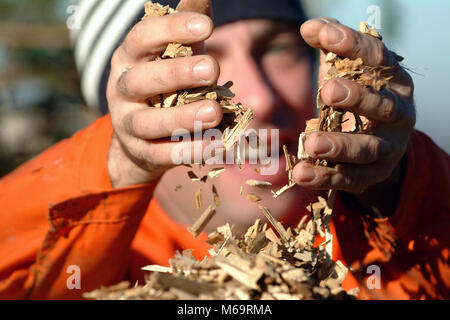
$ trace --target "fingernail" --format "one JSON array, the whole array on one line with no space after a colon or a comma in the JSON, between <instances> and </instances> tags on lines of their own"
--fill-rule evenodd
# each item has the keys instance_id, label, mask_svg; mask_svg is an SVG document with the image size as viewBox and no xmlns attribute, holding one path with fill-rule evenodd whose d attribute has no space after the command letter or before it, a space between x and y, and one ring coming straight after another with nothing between
<instances>
[{"instance_id":1,"label":"fingernail","mask_svg":"<svg viewBox=\"0 0 450 320\"><path fill-rule=\"evenodd\" d=\"M217 116L216 112L213 106L207 105L205 106L200 108L197 112L195 118L197 121L201 121L205 123L211 123L216 121L217 117Z\"/></svg>"},{"instance_id":2,"label":"fingernail","mask_svg":"<svg viewBox=\"0 0 450 320\"><path fill-rule=\"evenodd\" d=\"M193 73L195 77L199 80L206 81L210 80L213 76L213 68L211 63L207 60L202 60L196 64L193 69Z\"/></svg>"},{"instance_id":3,"label":"fingernail","mask_svg":"<svg viewBox=\"0 0 450 320\"><path fill-rule=\"evenodd\" d=\"M336 27L331 24L327 24L326 26L327 30L326 28L328 43L330 45L337 45L344 39L344 35L342 31Z\"/></svg>"},{"instance_id":4,"label":"fingernail","mask_svg":"<svg viewBox=\"0 0 450 320\"><path fill-rule=\"evenodd\" d=\"M324 155L329 153L333 150L334 146L333 142L328 138L326 136L318 135L315 140L313 148L316 155Z\"/></svg>"},{"instance_id":5,"label":"fingernail","mask_svg":"<svg viewBox=\"0 0 450 320\"><path fill-rule=\"evenodd\" d=\"M331 102L335 104L338 103L344 102L348 97L350 93L350 91L348 87L339 81L336 80L332 82L332 89Z\"/></svg>"},{"instance_id":6,"label":"fingernail","mask_svg":"<svg viewBox=\"0 0 450 320\"><path fill-rule=\"evenodd\" d=\"M313 20L318 21L325 23L326 24L330 23L330 21L329 21L325 18L317 18Z\"/></svg>"},{"instance_id":7,"label":"fingernail","mask_svg":"<svg viewBox=\"0 0 450 320\"><path fill-rule=\"evenodd\" d=\"M304 166L303 165L302 170L300 170L299 178L298 176L300 182L308 183L309 182L313 181L315 178L316 177L314 169L310 167Z\"/></svg>"},{"instance_id":8,"label":"fingernail","mask_svg":"<svg viewBox=\"0 0 450 320\"><path fill-rule=\"evenodd\" d=\"M191 19L190 19L188 23L188 30L193 34L197 36L201 36L207 33L209 29L209 23L205 18L201 17L195 17Z\"/></svg>"}]
</instances>

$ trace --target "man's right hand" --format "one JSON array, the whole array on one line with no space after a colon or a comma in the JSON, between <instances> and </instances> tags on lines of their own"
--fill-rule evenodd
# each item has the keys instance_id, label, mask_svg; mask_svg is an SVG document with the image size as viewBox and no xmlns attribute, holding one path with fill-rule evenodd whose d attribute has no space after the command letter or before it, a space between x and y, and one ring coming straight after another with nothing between
<instances>
[{"instance_id":1,"label":"man's right hand","mask_svg":"<svg viewBox=\"0 0 450 320\"><path fill-rule=\"evenodd\" d=\"M212 34L213 22L207 15L193 12L180 12L160 17L150 17L140 22L131 30L122 44L114 53L111 63L111 70L107 90L107 98L114 131L108 159L108 169L112 184L116 188L154 181L160 177L164 171L174 165L171 156L172 150L179 143L185 143L187 148L193 148L193 142L173 142L168 139L176 129L186 129L193 133L195 120L202 121L204 130L218 126L223 115L220 105L213 100L203 100L179 107L167 108L152 108L147 105L146 99L162 93L169 93L184 89L212 85L217 81L219 74L219 65L212 57L205 55L155 61L156 57L163 52L169 43L195 44L194 53L201 53L202 42Z\"/></svg>"}]
</instances>

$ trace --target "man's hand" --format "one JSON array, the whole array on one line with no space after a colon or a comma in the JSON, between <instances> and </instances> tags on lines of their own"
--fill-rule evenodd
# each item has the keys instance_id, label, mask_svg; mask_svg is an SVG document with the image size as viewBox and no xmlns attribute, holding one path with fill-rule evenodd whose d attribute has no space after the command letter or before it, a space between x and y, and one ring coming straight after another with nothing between
<instances>
[{"instance_id":1,"label":"man's hand","mask_svg":"<svg viewBox=\"0 0 450 320\"><path fill-rule=\"evenodd\" d=\"M406 151L410 135L415 125L415 111L413 99L413 83L411 77L398 63L394 57L379 39L361 33L342 25L335 20L322 18L308 21L301 26L301 35L311 47L322 49L319 79L323 79L328 67L324 60L325 53L330 51L340 56L354 59L361 57L365 65L374 66L394 66L394 76L385 90L378 92L371 88L363 88L355 82L343 79L332 79L323 85L321 96L325 104L332 107L341 108L367 118L371 122L367 132L357 134L345 133L319 132L308 135L304 148L312 158L326 160L339 163L335 168L319 166L307 161L300 162L294 169L294 180L303 187L321 190L331 189L342 190L355 194L361 194L371 187L391 179Z\"/></svg>"},{"instance_id":2,"label":"man's hand","mask_svg":"<svg viewBox=\"0 0 450 320\"><path fill-rule=\"evenodd\" d=\"M205 55L197 55L190 57L155 61L154 59L171 43L194 44L194 53L200 53L203 41L211 35L213 28L213 21L206 15L193 12L180 12L160 17L150 17L138 23L129 33L121 46L115 51L111 63L111 72L107 89L107 96L114 132L108 160L108 168L113 187L119 187L153 181L159 178L164 171L173 165L171 157L172 150L179 143L185 143L187 148L193 148L193 142L172 142L167 139L177 129L186 129L193 133L195 120L202 121L204 130L219 125L223 115L220 106L215 101L205 100L174 108L150 108L145 100L159 94L174 92L183 89L212 85L217 81L219 74L219 66L212 57ZM198 2L206 3L210 1L188 1L182 1L184 10L189 10L189 3L197 9Z\"/></svg>"}]
</instances>

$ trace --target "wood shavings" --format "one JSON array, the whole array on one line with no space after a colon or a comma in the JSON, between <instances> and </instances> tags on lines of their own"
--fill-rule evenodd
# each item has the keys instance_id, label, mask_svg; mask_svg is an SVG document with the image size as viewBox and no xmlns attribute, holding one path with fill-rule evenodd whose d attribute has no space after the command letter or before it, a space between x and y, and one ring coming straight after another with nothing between
<instances>
[{"instance_id":1,"label":"wood shavings","mask_svg":"<svg viewBox=\"0 0 450 320\"><path fill-rule=\"evenodd\" d=\"M210 205L202 214L199 219L195 222L193 226L189 228L188 229L194 237L195 238L202 232L205 227L216 213L216 208L214 205Z\"/></svg>"},{"instance_id":2,"label":"wood shavings","mask_svg":"<svg viewBox=\"0 0 450 320\"><path fill-rule=\"evenodd\" d=\"M261 201L262 199L258 195L250 193L248 193L247 195L246 193L246 198L251 201L256 203Z\"/></svg>"},{"instance_id":3,"label":"wood shavings","mask_svg":"<svg viewBox=\"0 0 450 320\"><path fill-rule=\"evenodd\" d=\"M367 22L360 22L359 25L359 29L361 33L368 34L372 36L381 40L382 40L382 38L380 34L376 31L376 29L370 26L369 26Z\"/></svg>"},{"instance_id":4,"label":"wood shavings","mask_svg":"<svg viewBox=\"0 0 450 320\"><path fill-rule=\"evenodd\" d=\"M221 201L217 190L215 186L213 184L212 189L212 191L215 205L217 206L215 207L219 207L221 205Z\"/></svg>"},{"instance_id":5,"label":"wood shavings","mask_svg":"<svg viewBox=\"0 0 450 320\"><path fill-rule=\"evenodd\" d=\"M159 16L163 16L167 14L176 12L176 11L168 6L169 5L164 6L158 3L154 3L150 1L144 4L145 14L143 18L141 19L143 20L149 17Z\"/></svg>"},{"instance_id":6,"label":"wood shavings","mask_svg":"<svg viewBox=\"0 0 450 320\"><path fill-rule=\"evenodd\" d=\"M162 55L161 57L164 58L171 58L188 57L193 55L193 51L190 47L186 47L178 43L170 43L167 47L165 51Z\"/></svg>"},{"instance_id":7,"label":"wood shavings","mask_svg":"<svg viewBox=\"0 0 450 320\"><path fill-rule=\"evenodd\" d=\"M189 179L193 182L201 182L205 183L207 181L208 175L203 176L202 178L199 178L192 170L187 172Z\"/></svg>"},{"instance_id":8,"label":"wood shavings","mask_svg":"<svg viewBox=\"0 0 450 320\"><path fill-rule=\"evenodd\" d=\"M244 135L250 123L254 116L252 109L247 109L240 119L237 124L232 127L233 128L227 127L225 130L222 138L222 142L226 150L230 150L233 145Z\"/></svg>"},{"instance_id":9,"label":"wood shavings","mask_svg":"<svg viewBox=\"0 0 450 320\"><path fill-rule=\"evenodd\" d=\"M289 237L286 231L282 225L275 219L268 208L261 206L260 205L260 210L262 211L264 215L282 238L284 242L288 242Z\"/></svg>"},{"instance_id":10,"label":"wood shavings","mask_svg":"<svg viewBox=\"0 0 450 320\"><path fill-rule=\"evenodd\" d=\"M221 167L219 168L215 168L209 171L208 176L212 179L217 177L226 170L224 169L226 168Z\"/></svg>"},{"instance_id":11,"label":"wood shavings","mask_svg":"<svg viewBox=\"0 0 450 320\"><path fill-rule=\"evenodd\" d=\"M176 100L178 96L178 94L177 93L173 93L171 94L164 94L163 97L163 103L162 107L166 108L170 108L170 107L174 106Z\"/></svg>"},{"instance_id":12,"label":"wood shavings","mask_svg":"<svg viewBox=\"0 0 450 320\"><path fill-rule=\"evenodd\" d=\"M250 186L259 188L263 189L268 188L272 186L272 183L264 181L260 181L251 179L246 181L246 184Z\"/></svg>"},{"instance_id":13,"label":"wood shavings","mask_svg":"<svg viewBox=\"0 0 450 320\"><path fill-rule=\"evenodd\" d=\"M140 269L142 270L152 272L168 273L172 273L172 269L170 267L166 267L158 265L149 265L142 268Z\"/></svg>"},{"instance_id":14,"label":"wood shavings","mask_svg":"<svg viewBox=\"0 0 450 320\"><path fill-rule=\"evenodd\" d=\"M220 227L208 235L208 243L215 247L210 250L211 256L198 261L192 256L192 249L178 253L169 261L170 267L151 265L143 268L151 273L146 284L132 288L127 281L111 287L106 287L84 294L85 299L157 299L161 300L186 299L245 300L276 299L284 300L293 299L346 299L354 297L344 291L341 285L348 269L339 261L334 264L324 249L307 244L302 247L293 247L299 238L311 239L315 237L304 229L293 228L287 230L275 219L267 208L261 207L267 218L280 235L281 239L269 228L258 219L254 223L243 236L238 238L233 235L229 224ZM314 210L322 207L313 205ZM351 292L357 293L357 289Z\"/></svg>"},{"instance_id":15,"label":"wood shavings","mask_svg":"<svg viewBox=\"0 0 450 320\"><path fill-rule=\"evenodd\" d=\"M195 195L195 199L196 207L197 209L201 209L203 207L202 198L202 190L201 188L199 189L198 190Z\"/></svg>"},{"instance_id":16,"label":"wood shavings","mask_svg":"<svg viewBox=\"0 0 450 320\"><path fill-rule=\"evenodd\" d=\"M189 171L187 172L189 179L190 177L191 181L195 182L200 181L200 177L199 179L198 177L193 171Z\"/></svg>"},{"instance_id":17,"label":"wood shavings","mask_svg":"<svg viewBox=\"0 0 450 320\"><path fill-rule=\"evenodd\" d=\"M283 145L283 151L285 156L286 162L286 171L288 171L288 184L287 184L277 191L272 190L273 198L277 198L290 189L296 185L295 181L293 179L293 167L294 169L296 162L297 164L297 159L294 155L290 154L285 145ZM302 155L302 152L299 152L298 157L299 155L299 159Z\"/></svg>"}]
</instances>

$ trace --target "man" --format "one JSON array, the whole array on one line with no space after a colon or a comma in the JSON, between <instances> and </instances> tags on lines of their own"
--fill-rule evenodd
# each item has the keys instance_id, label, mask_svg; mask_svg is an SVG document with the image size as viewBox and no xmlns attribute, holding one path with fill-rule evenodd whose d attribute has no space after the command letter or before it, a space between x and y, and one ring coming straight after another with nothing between
<instances>
[{"instance_id":1,"label":"man","mask_svg":"<svg viewBox=\"0 0 450 320\"><path fill-rule=\"evenodd\" d=\"M194 206L193 197L198 187L211 188L211 180L201 185L190 183L184 167L173 167L172 151L178 144L168 140L174 130L183 128L193 132L194 119L203 121L203 129L215 128L224 116L219 105L212 101L198 101L179 108L149 109L145 100L155 95L233 80L236 99L255 111L254 128L281 129L280 142L295 152L299 132L303 131L305 121L314 117L313 60L309 46L322 49L319 82L325 73L324 53L329 51L353 59L361 56L365 64L394 66L395 74L387 89L378 93L345 80L333 80L324 84L321 94L323 101L329 105L360 114L370 120L371 130L363 134L315 133L310 135L304 146L311 157L340 163L340 169L317 167L307 161L297 163L293 177L299 186L275 200L268 192L260 192L264 204L287 226L296 224L305 212L306 206L317 198L314 190L340 189L333 217L333 259L342 261L353 270L343 284L345 290L360 286L360 297L398 299L423 298L447 298L450 285L448 219L450 204L448 198L450 167L450 158L424 135L413 130L415 119L412 79L379 40L351 29L332 19L316 19L305 22L297 34L304 15L295 0L279 1L213 1L216 27L213 31L209 1L181 1L178 13L162 17L149 18L136 24L113 54L105 95L110 114L68 140L60 143L0 181L2 192L0 196L2 229L0 235L0 298L79 298L83 292L128 279L132 281L143 280L142 266L153 263L166 265L176 250L192 248L196 257L202 259L207 253L205 232L195 240L186 229L200 213ZM248 164L241 171L235 166L227 166L225 171L215 183L223 203L206 232L228 221L239 233L261 215L259 208L239 195L239 188L249 178L261 178ZM170 41L194 45L196 56L158 61L154 59ZM67 284L71 265L81 270L81 290L69 290ZM262 178L278 188L287 182L285 168L281 165L277 173ZM380 267L379 281L367 286L374 266ZM89 60L101 55L94 48L82 72L89 72ZM98 83L86 82L86 90ZM175 191L175 186L181 184L183 189ZM201 51L205 43L208 55Z\"/></svg>"}]
</instances>

